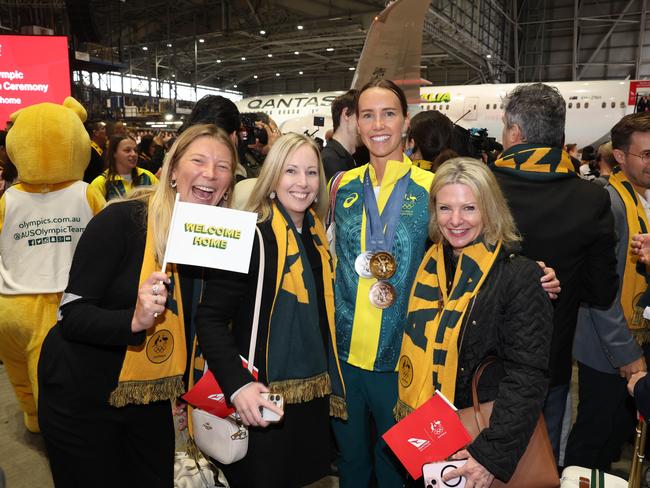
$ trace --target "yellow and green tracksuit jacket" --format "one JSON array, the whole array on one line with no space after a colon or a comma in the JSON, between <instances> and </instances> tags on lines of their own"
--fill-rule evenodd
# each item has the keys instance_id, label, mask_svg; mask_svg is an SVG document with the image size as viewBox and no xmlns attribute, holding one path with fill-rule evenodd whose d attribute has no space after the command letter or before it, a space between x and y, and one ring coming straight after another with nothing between
<instances>
[{"instance_id":1,"label":"yellow and green tracksuit jacket","mask_svg":"<svg viewBox=\"0 0 650 488\"><path fill-rule=\"evenodd\" d=\"M374 168L369 164L347 171L343 176L336 194L335 211L337 260L335 286L335 313L337 344L340 359L354 366L371 371L394 371L398 360L407 312L408 299L418 267L425 252L428 236L428 197L434 174L414 166L408 157L404 156L402 161L388 161L377 200L379 211L383 210L396 182L410 170L410 178L404 198L396 231L392 253L397 259L397 272L388 281L397 291L396 303L383 310L375 307L369 302L369 289L378 280L361 278L355 271L354 261L360 253L365 251L366 219L364 208L363 180L366 169L370 167L370 175L373 186L377 186Z\"/></svg>"}]
</instances>

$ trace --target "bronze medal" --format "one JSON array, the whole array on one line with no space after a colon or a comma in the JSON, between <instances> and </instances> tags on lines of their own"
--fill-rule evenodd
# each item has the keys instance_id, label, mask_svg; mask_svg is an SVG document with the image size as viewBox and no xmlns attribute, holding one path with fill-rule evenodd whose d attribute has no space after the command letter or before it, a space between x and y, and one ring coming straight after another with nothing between
<instances>
[{"instance_id":1,"label":"bronze medal","mask_svg":"<svg viewBox=\"0 0 650 488\"><path fill-rule=\"evenodd\" d=\"M388 308L395 302L396 296L396 292L393 286L389 283L385 281L379 281L372 285L369 292L369 298L371 303L376 307L382 309Z\"/></svg>"},{"instance_id":2,"label":"bronze medal","mask_svg":"<svg viewBox=\"0 0 650 488\"><path fill-rule=\"evenodd\" d=\"M373 276L379 280L386 280L392 277L395 273L397 267L395 258L391 253L384 251L380 251L375 253L374 253L369 262L369 268Z\"/></svg>"}]
</instances>

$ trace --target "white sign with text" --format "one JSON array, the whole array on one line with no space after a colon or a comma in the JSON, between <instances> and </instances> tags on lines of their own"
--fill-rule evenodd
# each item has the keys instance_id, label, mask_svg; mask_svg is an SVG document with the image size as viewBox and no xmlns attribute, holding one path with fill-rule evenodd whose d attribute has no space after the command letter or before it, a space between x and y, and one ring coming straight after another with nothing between
<instances>
[{"instance_id":1,"label":"white sign with text","mask_svg":"<svg viewBox=\"0 0 650 488\"><path fill-rule=\"evenodd\" d=\"M194 265L244 273L248 273L257 217L256 213L235 210L219 207L177 201L175 207L166 247L165 262Z\"/></svg>"}]
</instances>

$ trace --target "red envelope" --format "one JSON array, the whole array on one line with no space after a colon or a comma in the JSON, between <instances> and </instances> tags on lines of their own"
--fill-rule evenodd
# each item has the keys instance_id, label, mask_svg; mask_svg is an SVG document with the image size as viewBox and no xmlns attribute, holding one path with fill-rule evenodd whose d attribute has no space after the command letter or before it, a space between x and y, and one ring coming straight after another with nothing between
<instances>
[{"instance_id":1,"label":"red envelope","mask_svg":"<svg viewBox=\"0 0 650 488\"><path fill-rule=\"evenodd\" d=\"M422 477L422 466L427 463L444 460L470 442L471 438L459 419L456 408L438 391L431 399L403 419L390 429L382 436L401 462L406 468L414 480Z\"/></svg>"},{"instance_id":2,"label":"red envelope","mask_svg":"<svg viewBox=\"0 0 650 488\"><path fill-rule=\"evenodd\" d=\"M206 368L204 374L198 382L186 393L181 398L194 407L224 418L235 412L234 408L228 406L226 402L225 396L211 371ZM257 380L258 376L258 372L257 368L253 368L253 377ZM242 357L242 366L246 369L248 364L246 360Z\"/></svg>"}]
</instances>

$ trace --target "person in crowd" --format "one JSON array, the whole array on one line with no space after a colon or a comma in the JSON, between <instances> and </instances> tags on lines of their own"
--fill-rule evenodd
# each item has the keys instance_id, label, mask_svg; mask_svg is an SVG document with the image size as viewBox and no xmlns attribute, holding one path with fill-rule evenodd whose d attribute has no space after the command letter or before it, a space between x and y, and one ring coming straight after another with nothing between
<instances>
[{"instance_id":1,"label":"person in crowd","mask_svg":"<svg viewBox=\"0 0 650 488\"><path fill-rule=\"evenodd\" d=\"M89 121L84 124L91 140L91 154L89 163L84 173L83 181L90 183L101 174L105 169L105 160L104 155L106 148L107 139L106 132L106 123L99 121Z\"/></svg>"},{"instance_id":2,"label":"person in crowd","mask_svg":"<svg viewBox=\"0 0 650 488\"><path fill-rule=\"evenodd\" d=\"M228 193L232 191L237 155L229 136L214 126L199 124L181 134L167 156L158 186L138 189L126 199L112 202L89 223L80 241L73 260L68 284L59 309L59 320L45 339L39 364L39 418L55 484L66 487L89 486L107 487L124 486L169 487L173 485L174 431L170 401L184 392L183 377L187 365L186 332L194 319L192 303L195 289L183 266L170 265L161 271L174 203L178 194L180 201L208 205L225 205Z\"/></svg>"},{"instance_id":3,"label":"person in crowd","mask_svg":"<svg viewBox=\"0 0 650 488\"><path fill-rule=\"evenodd\" d=\"M389 80L380 80L366 84L356 95L355 104L358 129L362 141L369 151L371 162L346 172L342 177L334 202L336 225L335 247L337 258L335 291L337 343L347 395L348 421L334 419L333 427L341 457L338 465L341 487L369 486L374 466L378 487L401 487L405 478L381 436L395 423L392 412L397 396L397 382L396 367L406 313L408 294L418 265L426 249L428 213L428 191L433 180L433 174L412 165L411 160L403 154L403 139L408 128L407 102L402 90ZM369 269L369 258L378 251L386 251L390 256L393 275L374 276ZM374 419L376 427L372 441L369 416ZM371 454L373 442L375 446L374 463ZM388 236L381 232L386 226Z\"/></svg>"},{"instance_id":4,"label":"person in crowd","mask_svg":"<svg viewBox=\"0 0 650 488\"><path fill-rule=\"evenodd\" d=\"M115 135L110 138L108 148L108 167L103 173L92 181L91 186L100 191L107 201L125 196L132 188L157 184L158 180L153 174L145 169L137 167L138 158L136 149L137 145L135 140L131 136L125 135Z\"/></svg>"},{"instance_id":5,"label":"person in crowd","mask_svg":"<svg viewBox=\"0 0 650 488\"><path fill-rule=\"evenodd\" d=\"M597 177L596 169L593 165L595 164L595 151L593 147L589 145L583 148L581 152L581 163L579 172L579 176L589 181L591 181Z\"/></svg>"},{"instance_id":6,"label":"person in crowd","mask_svg":"<svg viewBox=\"0 0 650 488\"><path fill-rule=\"evenodd\" d=\"M577 177L568 154L562 150L565 126L566 104L558 90L547 85L537 83L516 87L504 100L504 125L502 138L504 149L501 157L494 163L493 170L511 210L517 227L523 237L522 254L554 268L562 283L562 290L555 304L553 320L554 325L550 357L550 386L544 409L544 413L551 442L558 458L562 422L572 369L572 347L578 309L581 302L603 307L609 306L615 297L618 282L616 271L614 224L607 193L600 188ZM567 219L567 209L571 209L571 218Z\"/></svg>"},{"instance_id":7,"label":"person in crowd","mask_svg":"<svg viewBox=\"0 0 650 488\"><path fill-rule=\"evenodd\" d=\"M255 359L259 374L256 381L243 366L240 356L247 357L251 336L260 261L260 241L255 238L248 275L215 269L209 272L203 299L197 314L197 336L205 359L227 398L249 429L248 453L241 461L221 467L231 486L292 488L306 485L326 476L330 469L330 444L329 415L345 418L345 402L334 331L333 272L325 233L321 220L327 208L327 195L324 176L317 148L308 136L287 134L278 139L269 153L248 203L248 209L257 213L265 257ZM270 424L261 418L260 407L283 413L261 396L264 392L281 393L284 398L284 419L279 423Z\"/></svg>"},{"instance_id":8,"label":"person in crowd","mask_svg":"<svg viewBox=\"0 0 650 488\"><path fill-rule=\"evenodd\" d=\"M331 108L333 127L333 134L331 138L326 138L327 144L321 153L326 179L328 182L338 171L346 171L357 166L353 156L360 143L357 131L357 121L354 106L354 98L357 90L352 89L341 95L336 97L332 103Z\"/></svg>"},{"instance_id":9,"label":"person in crowd","mask_svg":"<svg viewBox=\"0 0 650 488\"><path fill-rule=\"evenodd\" d=\"M474 372L485 359L495 356L499 361L484 374L479 385L480 401L495 401L489 424L467 447L454 455L452 459L468 459L464 466L445 474L446 480L462 476L475 488L488 488L495 478L507 482L514 472L540 416L548 385L547 371L552 330L552 308L550 300L540 283L541 270L535 262L520 255L519 236L507 204L491 171L483 162L468 158L454 158L438 167L430 193L429 237L433 243L421 262L411 292L399 366L399 399L395 411L400 419L426 402L439 389L458 409L472 406L471 384Z\"/></svg>"},{"instance_id":10,"label":"person in crowd","mask_svg":"<svg viewBox=\"0 0 650 488\"><path fill-rule=\"evenodd\" d=\"M636 107L636 113L641 113L650 110L650 104L648 100L648 96L646 95L642 95L644 96L639 97Z\"/></svg>"},{"instance_id":11,"label":"person in crowd","mask_svg":"<svg viewBox=\"0 0 650 488\"><path fill-rule=\"evenodd\" d=\"M600 186L605 187L608 183L611 175L614 169L618 164L614 156L611 141L609 141L599 146L596 156L595 161L598 166L598 170L599 176L591 181Z\"/></svg>"},{"instance_id":12,"label":"person in crowd","mask_svg":"<svg viewBox=\"0 0 650 488\"><path fill-rule=\"evenodd\" d=\"M634 373L647 370L648 346L641 347L650 338L650 322L643 316L644 308L650 304L647 286L648 266L639 262L633 253L632 236L648 233L648 195L650 177L645 170L650 162L650 112L624 116L611 130L613 153L620 166L609 178L608 190L618 238L616 246L617 272L621 280L619 291L614 302L605 308L584 306L580 309L574 347L574 356L578 363L579 375L579 403L576 421L569 436L566 452L567 463L609 471L612 462L618 460L622 446L632 432L635 421L634 412L627 403L626 382Z\"/></svg>"},{"instance_id":13,"label":"person in crowd","mask_svg":"<svg viewBox=\"0 0 650 488\"><path fill-rule=\"evenodd\" d=\"M440 153L444 150L452 148L454 125L448 117L436 110L430 110L418 113L411 120L406 146L406 154L410 156L414 164L423 169L429 170L435 173L438 166L433 165ZM455 156L455 153L449 153L449 156L445 160Z\"/></svg>"},{"instance_id":14,"label":"person in crowd","mask_svg":"<svg viewBox=\"0 0 650 488\"><path fill-rule=\"evenodd\" d=\"M151 134L147 134L142 136L137 148L138 156L137 166L146 170L155 175L160 169L162 165L164 157L163 141L160 136L155 136Z\"/></svg>"},{"instance_id":15,"label":"person in crowd","mask_svg":"<svg viewBox=\"0 0 650 488\"><path fill-rule=\"evenodd\" d=\"M16 181L18 176L16 167L11 161L7 153L6 146L7 131L0 131L0 196Z\"/></svg>"},{"instance_id":16,"label":"person in crowd","mask_svg":"<svg viewBox=\"0 0 650 488\"><path fill-rule=\"evenodd\" d=\"M581 163L578 157L578 151L577 144L573 143L569 144L566 144L564 148L565 151L569 156L574 167L575 172L578 174Z\"/></svg>"}]
</instances>

